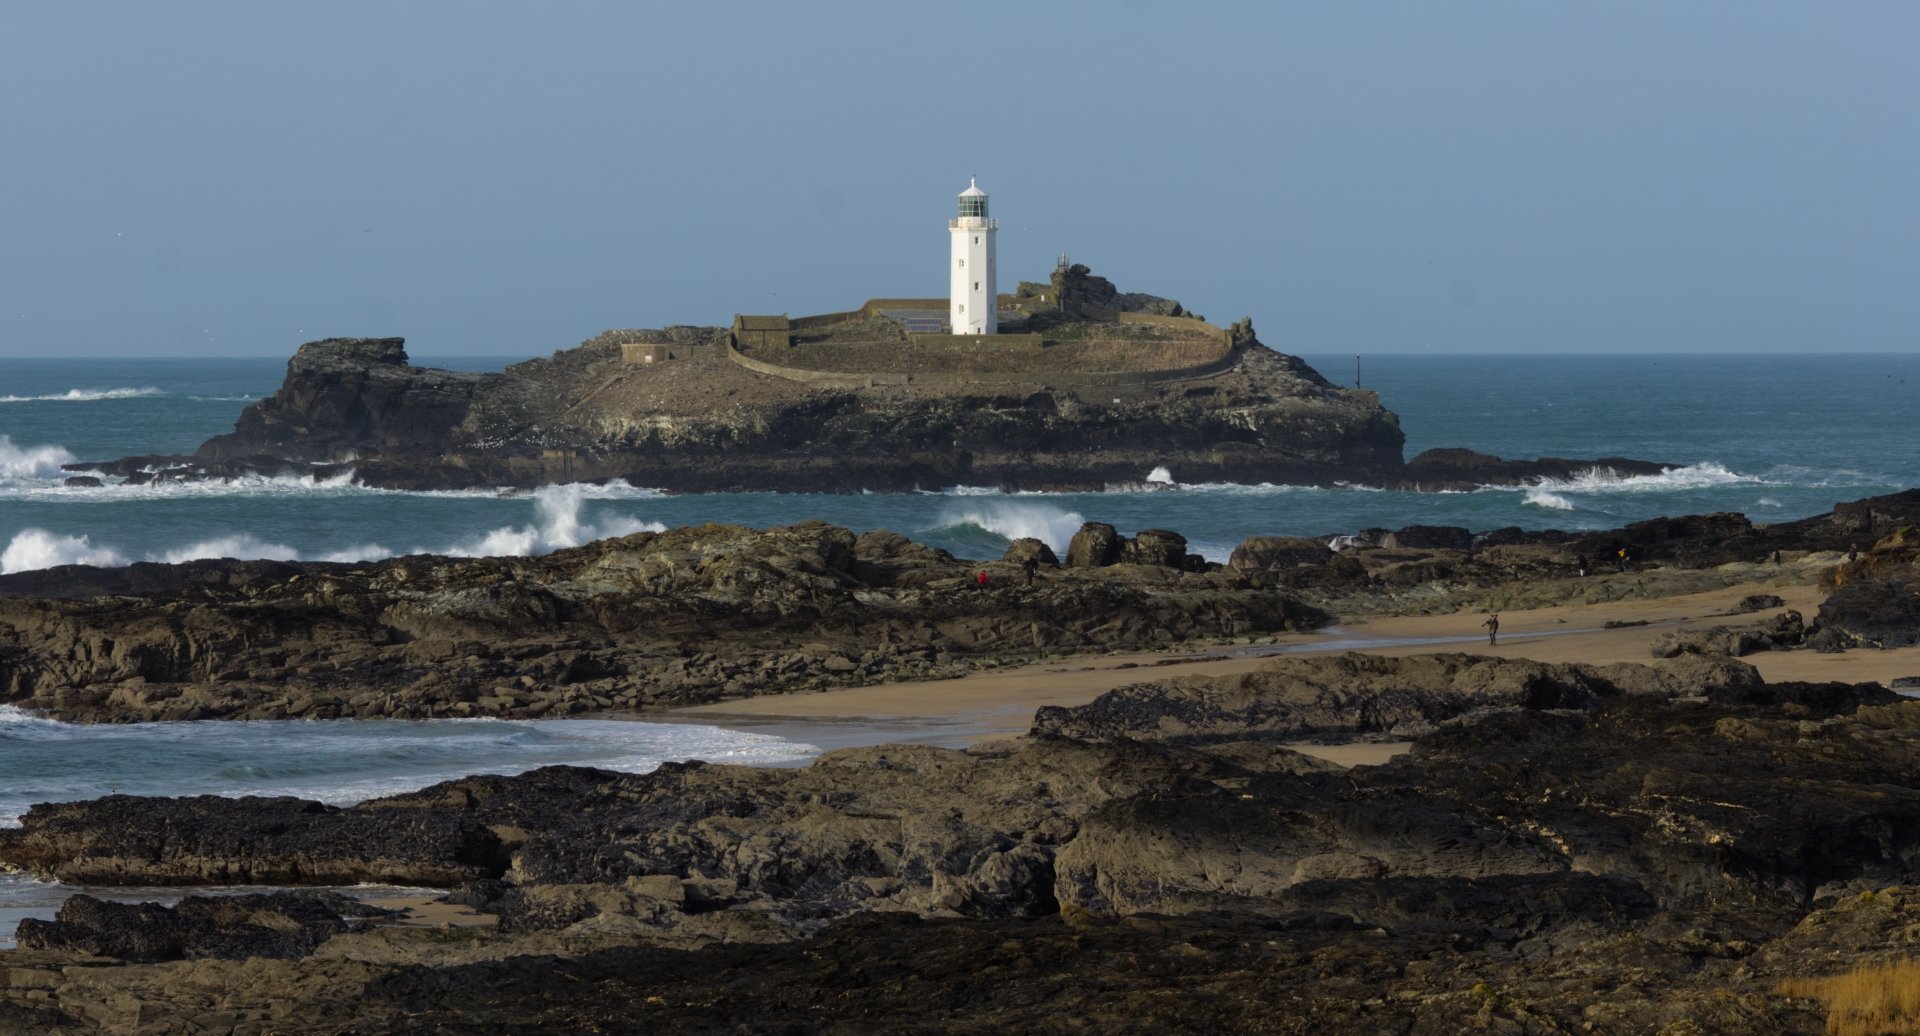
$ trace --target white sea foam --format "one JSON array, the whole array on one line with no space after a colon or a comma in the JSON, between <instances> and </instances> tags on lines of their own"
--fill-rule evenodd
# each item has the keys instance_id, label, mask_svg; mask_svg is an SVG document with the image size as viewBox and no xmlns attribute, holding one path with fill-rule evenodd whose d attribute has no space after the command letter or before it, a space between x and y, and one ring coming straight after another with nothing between
<instances>
[{"instance_id":1,"label":"white sea foam","mask_svg":"<svg viewBox=\"0 0 1920 1036\"><path fill-rule=\"evenodd\" d=\"M93 546L87 536L65 536L34 527L18 532L0 554L0 575L75 564L117 567L129 563L127 558L111 548Z\"/></svg>"},{"instance_id":2,"label":"white sea foam","mask_svg":"<svg viewBox=\"0 0 1920 1036\"><path fill-rule=\"evenodd\" d=\"M1036 538L1058 551L1063 550L1084 522L1084 518L1077 512L1042 503L1009 499L947 508L942 515L942 523L946 525L969 524L1009 540L1024 538Z\"/></svg>"},{"instance_id":3,"label":"white sea foam","mask_svg":"<svg viewBox=\"0 0 1920 1036\"><path fill-rule=\"evenodd\" d=\"M1223 495L1250 496L1272 495L1305 492L1325 492L1324 487L1265 483L1246 484L1223 482L1207 483L1187 483L1177 484L1180 491L1188 493L1205 493Z\"/></svg>"},{"instance_id":4,"label":"white sea foam","mask_svg":"<svg viewBox=\"0 0 1920 1036\"><path fill-rule=\"evenodd\" d=\"M136 388L86 389L71 389L64 393L26 396L10 395L0 396L0 403L43 402L85 402L156 396L164 394L162 390L152 387Z\"/></svg>"},{"instance_id":5,"label":"white sea foam","mask_svg":"<svg viewBox=\"0 0 1920 1036\"><path fill-rule=\"evenodd\" d=\"M1611 468L1591 468L1569 479L1544 479L1537 483L1536 487L1558 492L1602 493L1607 492L1660 492L1744 484L1768 484L1765 479L1733 472L1717 462L1708 461L1676 468L1650 475L1624 475Z\"/></svg>"},{"instance_id":6,"label":"white sea foam","mask_svg":"<svg viewBox=\"0 0 1920 1036\"><path fill-rule=\"evenodd\" d=\"M1156 466L1145 478L1145 483L1171 486L1176 484L1167 466Z\"/></svg>"},{"instance_id":7,"label":"white sea foam","mask_svg":"<svg viewBox=\"0 0 1920 1036\"><path fill-rule=\"evenodd\" d=\"M1525 504L1551 510L1572 511L1577 509L1577 505L1563 495L1537 487L1527 489L1523 500Z\"/></svg>"},{"instance_id":8,"label":"white sea foam","mask_svg":"<svg viewBox=\"0 0 1920 1036\"><path fill-rule=\"evenodd\" d=\"M75 456L61 446L49 445L24 447L15 445L7 434L0 434L0 477L40 479L61 477L62 465L75 461Z\"/></svg>"},{"instance_id":9,"label":"white sea foam","mask_svg":"<svg viewBox=\"0 0 1920 1036\"><path fill-rule=\"evenodd\" d=\"M535 491L536 521L530 525L498 528L472 541L452 547L443 552L463 556L518 556L542 554L599 539L626 535L643 531L665 532L665 526L657 522L645 522L623 515L609 516L598 523L581 521L581 504L608 487L570 484L542 487Z\"/></svg>"},{"instance_id":10,"label":"white sea foam","mask_svg":"<svg viewBox=\"0 0 1920 1036\"><path fill-rule=\"evenodd\" d=\"M71 725L56 720L50 719L12 705L0 705L0 726L31 727L46 729L67 727Z\"/></svg>"}]
</instances>

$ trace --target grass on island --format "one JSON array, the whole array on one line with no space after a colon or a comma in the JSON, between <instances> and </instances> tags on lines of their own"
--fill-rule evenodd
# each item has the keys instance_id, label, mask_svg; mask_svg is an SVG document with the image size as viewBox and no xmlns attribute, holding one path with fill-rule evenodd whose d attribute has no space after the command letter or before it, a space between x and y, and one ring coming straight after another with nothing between
<instances>
[{"instance_id":1,"label":"grass on island","mask_svg":"<svg viewBox=\"0 0 1920 1036\"><path fill-rule=\"evenodd\" d=\"M1779 984L1776 991L1783 996L1811 998L1821 1001L1828 1011L1826 1032L1832 1036L1880 1036L1884 1034L1920 1034L1920 961L1903 960L1880 963L1825 977L1787 980Z\"/></svg>"}]
</instances>

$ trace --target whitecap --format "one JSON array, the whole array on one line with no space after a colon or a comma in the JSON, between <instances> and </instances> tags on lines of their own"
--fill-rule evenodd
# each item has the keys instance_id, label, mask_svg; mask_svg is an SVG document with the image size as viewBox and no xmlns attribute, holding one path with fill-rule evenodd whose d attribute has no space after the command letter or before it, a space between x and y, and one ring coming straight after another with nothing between
<instances>
[{"instance_id":1,"label":"whitecap","mask_svg":"<svg viewBox=\"0 0 1920 1036\"><path fill-rule=\"evenodd\" d=\"M1536 483L1537 487L1555 491L1594 492L1638 492L1684 490L1743 484L1769 484L1764 479L1735 472L1716 462L1708 461L1669 469L1656 474L1627 475L1608 467L1592 467L1567 479L1543 479Z\"/></svg>"},{"instance_id":2,"label":"whitecap","mask_svg":"<svg viewBox=\"0 0 1920 1036\"><path fill-rule=\"evenodd\" d=\"M0 403L43 402L87 402L156 396L164 394L160 389L152 387L136 388L86 389L71 389L64 393L25 396L17 395L0 396Z\"/></svg>"},{"instance_id":3,"label":"whitecap","mask_svg":"<svg viewBox=\"0 0 1920 1036\"><path fill-rule=\"evenodd\" d=\"M1039 539L1057 551L1065 549L1072 536L1084 523L1084 518L1077 512L1046 504L1008 499L961 507L949 507L942 514L942 522L947 526L970 525L1010 541L1023 538Z\"/></svg>"},{"instance_id":4,"label":"whitecap","mask_svg":"<svg viewBox=\"0 0 1920 1036\"><path fill-rule=\"evenodd\" d=\"M498 528L474 540L450 548L443 552L460 556L522 556L548 553L554 550L578 546L593 540L627 535L644 531L662 532L667 528L659 522L645 522L623 515L611 515L597 523L582 521L581 504L607 488L576 483L556 486L544 486L535 491L536 521L530 525Z\"/></svg>"},{"instance_id":5,"label":"whitecap","mask_svg":"<svg viewBox=\"0 0 1920 1036\"><path fill-rule=\"evenodd\" d=\"M0 554L0 575L44 569L65 565L92 565L104 567L118 567L128 563L128 559L111 548L93 546L87 536L65 536L37 528L27 528L16 534Z\"/></svg>"},{"instance_id":6,"label":"whitecap","mask_svg":"<svg viewBox=\"0 0 1920 1036\"><path fill-rule=\"evenodd\" d=\"M1522 503L1551 510L1572 511L1577 509L1577 505L1564 496L1538 487L1527 489Z\"/></svg>"},{"instance_id":7,"label":"whitecap","mask_svg":"<svg viewBox=\"0 0 1920 1036\"><path fill-rule=\"evenodd\" d=\"M75 461L74 455L62 447L54 445L24 447L15 445L7 434L0 434L0 477L23 478L57 478L62 476L62 465Z\"/></svg>"},{"instance_id":8,"label":"whitecap","mask_svg":"<svg viewBox=\"0 0 1920 1036\"><path fill-rule=\"evenodd\" d=\"M1177 484L1166 466L1156 466L1147 475L1144 480L1147 484L1153 484L1171 486Z\"/></svg>"}]
</instances>

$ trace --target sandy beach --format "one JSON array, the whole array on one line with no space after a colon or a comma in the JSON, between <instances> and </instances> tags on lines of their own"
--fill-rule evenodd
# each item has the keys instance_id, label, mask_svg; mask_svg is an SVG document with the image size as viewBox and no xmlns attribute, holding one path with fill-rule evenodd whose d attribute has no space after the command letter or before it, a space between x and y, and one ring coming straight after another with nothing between
<instances>
[{"instance_id":1,"label":"sandy beach","mask_svg":"<svg viewBox=\"0 0 1920 1036\"><path fill-rule=\"evenodd\" d=\"M1251 671L1275 656L1350 651L1387 655L1462 652L1562 663L1652 662L1649 645L1670 630L1753 623L1781 609L1735 615L1736 604L1749 594L1772 593L1806 617L1815 614L1825 594L1813 584L1784 585L1752 583L1687 595L1501 612L1499 641L1490 647L1483 626L1485 612L1347 620L1322 632L1277 636L1267 643L1163 652L1070 657L980 672L949 680L891 684L735 700L677 710L663 718L773 733L830 748L889 741L957 746L1026 733L1036 707L1081 705L1114 687L1176 675L1222 676ZM1808 650L1765 652L1742 658L1772 681L1891 682L1899 677L1920 676L1920 648L1822 654ZM1346 765L1381 761L1404 745L1295 746Z\"/></svg>"}]
</instances>

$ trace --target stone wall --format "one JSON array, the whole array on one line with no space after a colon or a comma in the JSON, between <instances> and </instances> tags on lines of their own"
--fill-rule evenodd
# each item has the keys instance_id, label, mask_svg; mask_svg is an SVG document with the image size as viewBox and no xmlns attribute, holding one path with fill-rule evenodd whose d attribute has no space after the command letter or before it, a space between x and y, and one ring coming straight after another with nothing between
<instances>
[{"instance_id":1,"label":"stone wall","mask_svg":"<svg viewBox=\"0 0 1920 1036\"><path fill-rule=\"evenodd\" d=\"M1038 352L1044 345L1043 335L1034 334L958 335L944 333L910 332L907 337L912 346L919 349L976 353Z\"/></svg>"},{"instance_id":2,"label":"stone wall","mask_svg":"<svg viewBox=\"0 0 1920 1036\"><path fill-rule=\"evenodd\" d=\"M731 334L724 344L729 359L755 372L821 388L852 390L906 386L920 391L961 391L979 388L1022 385L1066 390L1137 386L1192 380L1215 376L1231 369L1240 357L1240 349L1228 349L1217 359L1184 367L1151 371L1097 372L1066 374L1054 372L984 371L955 374L892 373L876 374L802 369L768 362L743 353ZM938 336L929 337L943 338L987 336Z\"/></svg>"}]
</instances>

